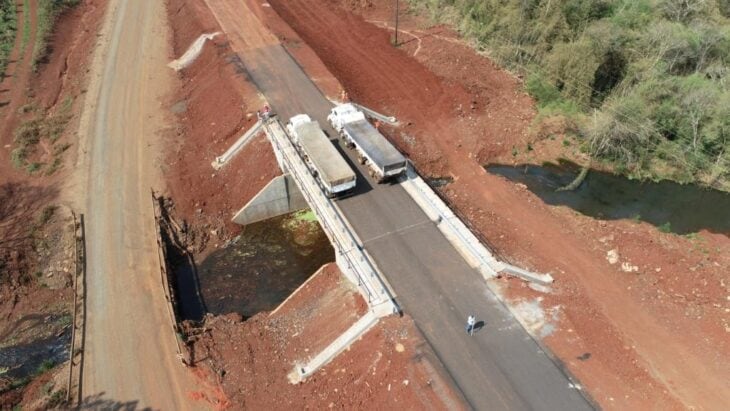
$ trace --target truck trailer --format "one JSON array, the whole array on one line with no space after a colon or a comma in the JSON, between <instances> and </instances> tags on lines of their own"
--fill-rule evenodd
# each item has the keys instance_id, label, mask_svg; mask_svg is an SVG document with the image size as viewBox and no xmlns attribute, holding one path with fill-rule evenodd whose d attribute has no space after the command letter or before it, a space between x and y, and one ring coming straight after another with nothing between
<instances>
[{"instance_id":1,"label":"truck trailer","mask_svg":"<svg viewBox=\"0 0 730 411\"><path fill-rule=\"evenodd\" d=\"M355 108L351 103L337 105L331 111L327 119L338 132L347 146L356 150L361 164L366 164L370 170L371 175L379 184L406 171L407 163L406 159L367 119L363 113Z\"/></svg>"},{"instance_id":2,"label":"truck trailer","mask_svg":"<svg viewBox=\"0 0 730 411\"><path fill-rule=\"evenodd\" d=\"M300 155L305 161L310 171L325 192L327 196L331 198L351 191L356 186L356 176L354 172L320 127L318 122L313 120L307 114L299 114L291 118L287 125L287 130Z\"/></svg>"}]
</instances>

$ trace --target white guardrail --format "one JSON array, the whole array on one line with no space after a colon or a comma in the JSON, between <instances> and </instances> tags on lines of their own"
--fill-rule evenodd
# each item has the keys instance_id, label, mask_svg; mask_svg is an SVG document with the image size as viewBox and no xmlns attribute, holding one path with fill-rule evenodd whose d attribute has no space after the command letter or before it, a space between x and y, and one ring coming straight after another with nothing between
<instances>
[{"instance_id":1,"label":"white guardrail","mask_svg":"<svg viewBox=\"0 0 730 411\"><path fill-rule=\"evenodd\" d=\"M261 119L259 120L240 137L224 154L215 158L211 165L217 170L224 166L226 163L244 147L245 147L252 138L257 135L262 125Z\"/></svg>"},{"instance_id":2,"label":"white guardrail","mask_svg":"<svg viewBox=\"0 0 730 411\"><path fill-rule=\"evenodd\" d=\"M554 279L548 274L535 273L498 260L493 255L449 207L413 169L409 162L409 167L405 176L401 181L401 185L405 190L437 226L462 256L471 266L479 271L485 279L493 278L501 272L543 285L550 285Z\"/></svg>"},{"instance_id":3,"label":"white guardrail","mask_svg":"<svg viewBox=\"0 0 730 411\"><path fill-rule=\"evenodd\" d=\"M371 309L379 315L389 315L400 311L394 300L394 294L374 262L363 248L361 242L334 202L325 195L311 174L291 142L280 122L274 118L266 121L263 125L264 131L275 149L278 159L285 170L292 177L318 219L334 247L336 252L338 266L348 278L357 284L362 294L368 302Z\"/></svg>"}]
</instances>

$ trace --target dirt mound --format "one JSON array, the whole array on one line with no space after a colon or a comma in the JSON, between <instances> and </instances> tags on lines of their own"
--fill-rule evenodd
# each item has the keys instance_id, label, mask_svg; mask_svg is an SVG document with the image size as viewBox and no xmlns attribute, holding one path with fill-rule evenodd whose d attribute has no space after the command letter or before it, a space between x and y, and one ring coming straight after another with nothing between
<instances>
[{"instance_id":1,"label":"dirt mound","mask_svg":"<svg viewBox=\"0 0 730 411\"><path fill-rule=\"evenodd\" d=\"M444 381L430 352L409 318L387 317L321 370L304 382L296 385L290 384L287 378L295 363L316 354L353 323L368 308L359 294L340 273L334 263L326 266L272 314L261 313L244 322L236 315L208 319L193 345L195 356L200 359L198 364L211 368L234 406L248 409L325 408L392 408L407 409L460 407L459 400Z\"/></svg>"}]
</instances>

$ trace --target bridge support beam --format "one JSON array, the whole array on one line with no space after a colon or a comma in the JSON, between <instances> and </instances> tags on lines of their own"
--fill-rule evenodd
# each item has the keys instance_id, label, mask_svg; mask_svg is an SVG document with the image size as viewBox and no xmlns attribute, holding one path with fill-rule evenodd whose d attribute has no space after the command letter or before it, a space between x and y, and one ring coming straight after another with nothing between
<instances>
[{"instance_id":1,"label":"bridge support beam","mask_svg":"<svg viewBox=\"0 0 730 411\"><path fill-rule=\"evenodd\" d=\"M232 222L242 225L245 225L305 209L310 207L290 175L286 174L274 178L252 199L233 217Z\"/></svg>"}]
</instances>

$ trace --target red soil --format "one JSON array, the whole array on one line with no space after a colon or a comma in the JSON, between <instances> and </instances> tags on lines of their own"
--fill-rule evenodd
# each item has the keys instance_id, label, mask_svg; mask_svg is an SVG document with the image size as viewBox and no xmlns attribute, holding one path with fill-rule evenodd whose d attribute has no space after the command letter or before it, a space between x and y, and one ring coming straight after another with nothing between
<instances>
[{"instance_id":1,"label":"red soil","mask_svg":"<svg viewBox=\"0 0 730 411\"><path fill-rule=\"evenodd\" d=\"M3 119L0 123L0 142L3 146L0 155L0 236L0 260L9 263L2 268L8 275L0 286L3 293L1 315L6 318L38 310L64 298L65 294L43 288L34 287L35 281L19 281L30 276L38 263L33 255L33 239L28 233L32 225L45 206L58 202L63 181L67 174L63 170L50 176L31 175L12 166L9 156L12 149L15 128L30 116L19 109L31 103L43 111L53 112L57 107L61 96L75 100L82 94L88 60L105 8L101 0L88 0L60 16L56 24L54 33L49 40L50 55L38 65L38 71L34 73L30 66L35 27L30 29L31 37L21 59L19 35L8 72L0 87L7 92L8 104L0 109ZM72 119L59 141L72 143L73 139L74 120ZM32 11L30 24L35 25L36 1L29 1ZM20 15L18 33L22 33L24 18ZM75 116L75 103L71 108L71 113Z\"/></svg>"},{"instance_id":2,"label":"red soil","mask_svg":"<svg viewBox=\"0 0 730 411\"><path fill-rule=\"evenodd\" d=\"M206 44L202 53L193 64L179 73L180 86L169 102L171 109L178 107L177 125L167 138L167 151L163 168L169 193L175 202L177 213L205 233L215 230L217 238L224 239L238 232L241 228L230 222L232 216L274 177L280 174L272 149L263 135L253 140L226 165L217 171L210 166L215 157L224 153L256 120L255 113L263 104L254 87L247 81L244 73L237 64L224 36L219 36L211 43ZM216 21L202 1L168 0L168 12L173 32L173 59L183 54L200 34L220 31Z\"/></svg>"},{"instance_id":3,"label":"red soil","mask_svg":"<svg viewBox=\"0 0 730 411\"><path fill-rule=\"evenodd\" d=\"M297 363L315 354L351 325L367 309L364 301L334 265L330 264L325 267L272 314L261 313L243 322L235 315L207 319L194 345L195 355L200 362L213 370L235 408L252 409L323 408L418 409L437 409L461 407L459 401L432 362L433 357L409 318L389 317L382 320L351 347L304 382L296 385L289 383L287 376Z\"/></svg>"},{"instance_id":4,"label":"red soil","mask_svg":"<svg viewBox=\"0 0 730 411\"><path fill-rule=\"evenodd\" d=\"M551 272L557 281L551 293L545 296L544 306L562 308L557 331L545 341L584 383L600 404L608 408L639 408L650 405L668 408L699 406L712 410L728 402L730 367L725 359L730 355L728 336L728 268L730 264L730 239L703 232L695 239L663 234L650 226L627 221L600 222L576 215L570 210L547 206L534 195L501 178L486 173L480 164L514 148L525 147L535 105L521 90L521 82L456 40L454 34L444 27L423 28L424 20L409 14L402 27L419 38L397 49L389 46L390 32L365 20L383 20L390 12L390 1L371 1L367 8L332 0L300 1L271 0L271 5L312 49L356 101L399 118L404 126L387 131L399 148L409 154L423 173L437 175L452 174L456 180L443 191L454 205L501 254L535 271ZM639 273L627 274L606 262L606 251L617 247L622 261L639 266ZM510 280L509 294L517 298L535 293ZM588 351L592 355L584 361L575 359ZM299 61L304 67L315 64L304 59Z\"/></svg>"},{"instance_id":5,"label":"red soil","mask_svg":"<svg viewBox=\"0 0 730 411\"><path fill-rule=\"evenodd\" d=\"M57 314L69 312L72 291L63 284L70 285L70 274L66 282L57 272L51 280L46 274L59 268L46 266L59 258L71 258L68 241L59 240L59 233L70 229L64 218L69 212L57 210L50 221L31 232L45 206L58 204L62 196L62 188L70 171L63 168L51 175L37 174L32 175L11 165L10 154L14 147L15 130L24 121L58 111L62 103L69 99L71 118L56 145L74 144L79 97L85 92L85 83L89 60L105 10L105 2L100 0L85 0L73 9L59 16L49 43L49 53L33 73L31 66L32 51L35 38L37 0L30 0L30 38L23 53L20 48L25 18L21 13L18 17L18 34L8 70L0 85L0 205L0 326L0 335L3 339L14 334L17 320L33 314ZM27 407L49 393L39 394L40 388L49 378L50 371L27 387L6 392L0 398L0 408L11 408L20 401ZM33 160L47 163L51 158L50 147L41 142ZM51 283L61 288L53 289L40 285ZM47 247L40 249L36 246L39 241L45 242ZM43 271L43 278L36 278L35 273ZM70 163L66 153L62 158L64 163ZM31 334L46 325L40 323ZM22 11L22 1L17 5Z\"/></svg>"},{"instance_id":6,"label":"red soil","mask_svg":"<svg viewBox=\"0 0 730 411\"><path fill-rule=\"evenodd\" d=\"M33 72L30 66L35 38L35 20L36 0L30 0L31 12L31 34L21 59L20 54L21 35L17 36L16 45L6 77L0 85L0 90L7 90L8 96L2 95L2 101L9 103L0 109L3 120L0 124L0 172L4 177L13 181L31 181L35 184L46 185L55 184L66 179L67 172L56 172L52 176L36 175L30 179L26 170L15 169L10 160L10 154L14 147L13 139L15 130L22 122L38 116L57 113L65 102L71 104L71 119L56 145L72 144L76 141L72 131L76 128L78 106L77 102L85 91L84 84L91 52L105 11L105 2L98 0L86 0L58 17L52 36L48 39L49 55L39 63L37 72ZM49 147L41 147L33 160L48 163L53 159ZM18 34L23 32L22 23L24 18L21 13L18 18L19 23Z\"/></svg>"}]
</instances>

